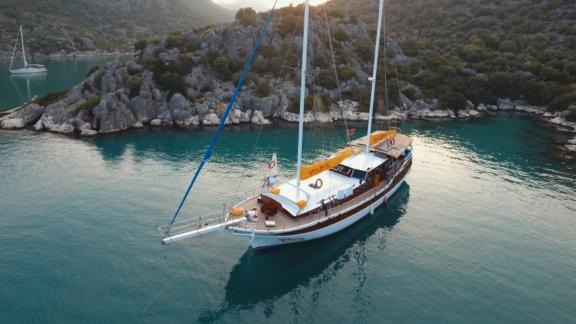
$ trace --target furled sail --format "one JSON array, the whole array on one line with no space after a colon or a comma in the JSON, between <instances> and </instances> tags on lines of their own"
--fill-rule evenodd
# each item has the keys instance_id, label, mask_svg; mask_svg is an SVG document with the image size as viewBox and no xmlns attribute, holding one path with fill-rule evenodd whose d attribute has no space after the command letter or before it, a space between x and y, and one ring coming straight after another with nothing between
<instances>
[{"instance_id":1,"label":"furled sail","mask_svg":"<svg viewBox=\"0 0 576 324\"><path fill-rule=\"evenodd\" d=\"M276 153L273 153L272 158L268 164L269 173L267 177L265 182L266 186L271 187L277 185L278 181L278 166Z\"/></svg>"}]
</instances>

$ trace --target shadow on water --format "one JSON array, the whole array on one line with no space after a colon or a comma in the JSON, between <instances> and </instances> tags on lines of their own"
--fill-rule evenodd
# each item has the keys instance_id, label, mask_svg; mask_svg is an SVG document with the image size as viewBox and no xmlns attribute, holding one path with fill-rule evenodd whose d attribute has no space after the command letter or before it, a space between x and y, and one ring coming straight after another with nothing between
<instances>
[{"instance_id":1,"label":"shadow on water","mask_svg":"<svg viewBox=\"0 0 576 324\"><path fill-rule=\"evenodd\" d=\"M133 154L136 161L147 159L153 159L173 162L177 164L200 160L216 128L204 127L197 129L180 129L166 128L162 129L148 128L137 130L130 130L122 134L112 134L86 140L95 147L105 161L116 162L123 160L127 152ZM219 138L217 147L214 151L211 161L215 163L223 163L228 164L232 161L240 163L252 163L256 159L262 158L269 159L271 152L278 152L280 163L294 163L296 154L297 128L293 125L279 123L278 127L271 128L248 125L240 125L226 128ZM305 145L305 158L313 159L329 150L340 148L345 142L338 135L342 130L330 125L307 129Z\"/></svg>"},{"instance_id":2,"label":"shadow on water","mask_svg":"<svg viewBox=\"0 0 576 324\"><path fill-rule=\"evenodd\" d=\"M405 213L409 198L409 185L405 183L400 188L388 204L378 209L374 216L368 216L345 230L325 238L301 244L289 245L263 252L256 252L251 249L245 253L231 271L225 290L225 300L218 311L206 311L200 315L199 321L206 323L220 321L222 317L229 313L253 308L259 304L268 305L264 311L266 317L270 317L273 312L271 305L280 298L300 287L320 286L334 279L340 269L351 261L356 260L360 268L358 272L363 273L364 260L365 250L367 241L380 228L391 230ZM359 276L359 289L364 283L364 277ZM377 238L385 243L386 236Z\"/></svg>"}]
</instances>

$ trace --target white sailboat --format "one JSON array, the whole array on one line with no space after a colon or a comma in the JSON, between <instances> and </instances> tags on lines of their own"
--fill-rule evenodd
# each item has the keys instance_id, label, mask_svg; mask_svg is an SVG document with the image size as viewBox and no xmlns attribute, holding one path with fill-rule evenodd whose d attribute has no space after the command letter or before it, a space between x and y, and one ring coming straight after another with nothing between
<instances>
[{"instance_id":1,"label":"white sailboat","mask_svg":"<svg viewBox=\"0 0 576 324\"><path fill-rule=\"evenodd\" d=\"M16 38L12 56L11 58L9 70L11 74L30 74L43 73L47 72L46 66L39 64L28 64L25 50L23 32L22 25L20 25L18 34ZM16 69L12 69L18 43L20 37L22 49L23 61L24 67Z\"/></svg>"},{"instance_id":2,"label":"white sailboat","mask_svg":"<svg viewBox=\"0 0 576 324\"><path fill-rule=\"evenodd\" d=\"M301 78L297 165L296 178L280 185L272 186L263 186L263 191L235 205L221 217L189 222L173 223L199 172L198 170L170 226L164 227L162 243L171 243L219 231L223 231L244 237L253 248L257 249L312 240L327 236L346 228L369 214L373 214L375 209L389 199L403 183L412 163L412 141L408 136L398 133L396 129L372 132L372 120L374 105L378 56L383 14L383 0L380 0L380 4L373 69L371 78L372 86L367 135L357 140L350 142L348 146L334 153L330 158L307 165L302 165L302 149L307 58L309 3L305 1ZM270 165L276 167L275 154ZM206 154L209 158L211 146Z\"/></svg>"}]
</instances>

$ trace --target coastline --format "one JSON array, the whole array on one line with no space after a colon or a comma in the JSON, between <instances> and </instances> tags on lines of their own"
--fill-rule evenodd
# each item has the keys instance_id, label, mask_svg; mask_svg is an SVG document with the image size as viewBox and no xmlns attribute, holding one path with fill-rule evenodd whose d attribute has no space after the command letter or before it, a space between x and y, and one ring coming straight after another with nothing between
<instances>
[{"instance_id":1,"label":"coastline","mask_svg":"<svg viewBox=\"0 0 576 324\"><path fill-rule=\"evenodd\" d=\"M508 99L499 99L497 105L489 105L481 104L475 107L471 106L467 109L454 111L448 109L439 110L397 108L388 115L375 114L375 122L420 120L429 121L452 121L474 119L485 117L494 117L501 113L517 113L532 116L545 123L554 127L559 131L571 133L574 137L561 145L562 150L566 152L571 158L576 158L576 122L567 121L561 112L552 113L547 111L545 107L532 106L514 102ZM217 127L222 112L217 113L212 110L203 116L194 115L185 122L176 120L168 125L158 118L145 123L138 122L128 127L102 132L91 129L89 123L84 123L79 125L59 124L50 119L51 127L38 126L42 121L44 108L34 102L39 99L35 97L21 105L0 113L0 129L14 130L23 129L30 129L34 131L45 131L80 137L92 137L105 134L115 134L133 129L152 128L164 128L197 129L201 127ZM262 127L272 127L279 122L291 124L297 123L298 114L285 111L273 116L264 117L262 111L233 109L225 123L227 127L238 125L252 125ZM304 118L306 125L321 125L344 121L353 123L367 121L368 113L359 111L354 108L357 103L347 101L338 105L339 111L333 109L328 112L306 112Z\"/></svg>"}]
</instances>

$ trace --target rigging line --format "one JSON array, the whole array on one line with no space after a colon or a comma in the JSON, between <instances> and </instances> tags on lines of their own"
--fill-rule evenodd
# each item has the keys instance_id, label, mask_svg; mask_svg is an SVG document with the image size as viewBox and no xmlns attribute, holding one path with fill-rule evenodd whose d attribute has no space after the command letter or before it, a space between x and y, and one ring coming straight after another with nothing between
<instances>
[{"instance_id":1,"label":"rigging line","mask_svg":"<svg viewBox=\"0 0 576 324\"><path fill-rule=\"evenodd\" d=\"M237 178L236 181L236 186L235 184L236 191L235 200L238 200L240 196L240 188L244 187L244 183L243 181L248 173L248 168L244 168L244 170L242 176ZM254 156L254 153L258 143L259 139L261 136L263 125L259 125L261 126L258 129L258 133L254 142L252 148L250 152L250 156Z\"/></svg>"},{"instance_id":2,"label":"rigging line","mask_svg":"<svg viewBox=\"0 0 576 324\"><path fill-rule=\"evenodd\" d=\"M204 156L195 173L178 207L170 223L171 226L175 221L200 173L205 164L212 154L212 149L216 142L223 128L225 123L239 93L250 68L254 60L258 48L263 39L274 12L278 0L275 0L274 4L268 15L255 43L255 46L243 70L237 85L226 109L220 120L218 127L206 151Z\"/></svg>"},{"instance_id":3,"label":"rigging line","mask_svg":"<svg viewBox=\"0 0 576 324\"><path fill-rule=\"evenodd\" d=\"M142 310L141 313L144 314L151 305L159 298L173 281L182 273L185 268L182 265L180 269L163 287L149 302Z\"/></svg>"},{"instance_id":4,"label":"rigging line","mask_svg":"<svg viewBox=\"0 0 576 324\"><path fill-rule=\"evenodd\" d=\"M343 102L342 101L342 97L339 78L336 63L333 47L332 40L328 18L327 11L327 3L325 3L323 7L324 11L324 18L329 41L329 45L331 56L332 65L334 72L336 80L337 87L337 91L339 98L339 103ZM349 146L351 141L346 119L341 116L342 120L343 119L346 131L346 137L347 143Z\"/></svg>"},{"instance_id":5,"label":"rigging line","mask_svg":"<svg viewBox=\"0 0 576 324\"><path fill-rule=\"evenodd\" d=\"M385 6L387 1L383 1L383 19L382 36L384 41L383 44L383 49L384 71L384 95L387 115L388 115L389 109L388 87L387 84L387 75L388 69L387 64L386 41L386 10ZM388 129L390 129L390 123L389 118L387 121Z\"/></svg>"},{"instance_id":6,"label":"rigging line","mask_svg":"<svg viewBox=\"0 0 576 324\"><path fill-rule=\"evenodd\" d=\"M279 80L282 76L282 68L290 68L285 66L286 59L292 47L290 41L287 49L284 53L282 60L281 68L277 72L271 74L276 74L276 78ZM244 168L243 176L238 178L236 182L236 199L238 199L240 194L240 190L239 188L243 187L244 183L242 180L246 179L246 175L248 172L248 168ZM253 156L261 136L264 125L260 124L258 128L258 133L252 147L250 156ZM297 23L293 28L292 34L294 34L297 27ZM267 43L272 44L273 38ZM280 86L282 85L277 83L276 86ZM262 189L263 187L259 188Z\"/></svg>"}]
</instances>

